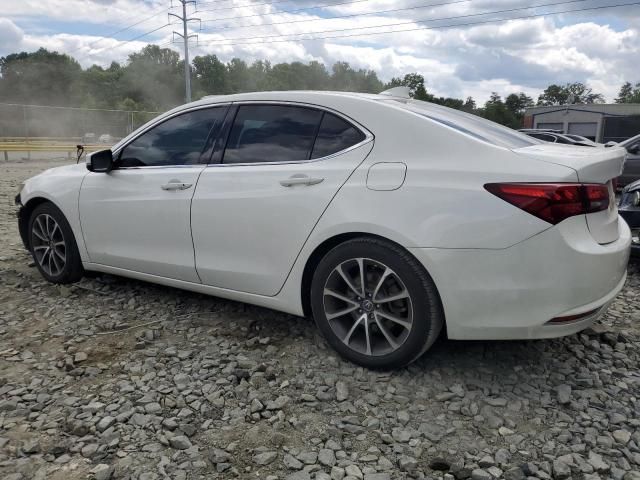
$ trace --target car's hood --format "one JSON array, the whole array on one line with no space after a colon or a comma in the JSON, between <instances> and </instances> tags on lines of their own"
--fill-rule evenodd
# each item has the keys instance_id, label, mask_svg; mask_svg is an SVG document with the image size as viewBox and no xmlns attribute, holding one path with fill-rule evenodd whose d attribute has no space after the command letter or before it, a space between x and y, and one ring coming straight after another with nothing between
<instances>
[{"instance_id":1,"label":"car's hood","mask_svg":"<svg viewBox=\"0 0 640 480\"><path fill-rule=\"evenodd\" d=\"M604 183L619 176L622 172L627 152L624 148L616 147L606 148L588 148L559 144L544 143L513 150L517 153L544 161L569 167L576 171L581 182L587 182Z\"/></svg>"},{"instance_id":2,"label":"car's hood","mask_svg":"<svg viewBox=\"0 0 640 480\"><path fill-rule=\"evenodd\" d=\"M66 165L47 169L31 178L36 178L45 176L56 175L66 175L64 174L72 175L76 175L81 172L87 172L86 164L83 161L82 163L76 164Z\"/></svg>"}]
</instances>

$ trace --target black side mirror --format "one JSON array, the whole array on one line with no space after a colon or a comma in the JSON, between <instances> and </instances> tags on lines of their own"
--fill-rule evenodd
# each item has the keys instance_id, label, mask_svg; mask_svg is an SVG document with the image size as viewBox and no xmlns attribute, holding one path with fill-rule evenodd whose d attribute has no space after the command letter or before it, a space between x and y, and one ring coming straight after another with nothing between
<instances>
[{"instance_id":1,"label":"black side mirror","mask_svg":"<svg viewBox=\"0 0 640 480\"><path fill-rule=\"evenodd\" d=\"M101 173L106 173L110 172L113 168L114 164L112 151L109 149L95 152L87 156L87 168L89 171Z\"/></svg>"}]
</instances>

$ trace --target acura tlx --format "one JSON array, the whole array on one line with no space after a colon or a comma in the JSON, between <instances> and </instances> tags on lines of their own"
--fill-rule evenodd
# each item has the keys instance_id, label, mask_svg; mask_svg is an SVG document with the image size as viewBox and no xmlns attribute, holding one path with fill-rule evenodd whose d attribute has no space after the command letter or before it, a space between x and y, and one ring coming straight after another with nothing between
<instances>
[{"instance_id":1,"label":"acura tlx","mask_svg":"<svg viewBox=\"0 0 640 480\"><path fill-rule=\"evenodd\" d=\"M408 98L404 91L393 90L378 95L336 92L265 92L210 97L176 108L147 123L108 150L88 154L86 164L52 168L26 181L17 198L20 234L43 277L53 283L77 282L86 271L114 274L254 304L302 316L312 316L328 343L347 359L371 368L393 368L408 364L425 352L443 331L451 339L525 339L557 337L578 332L596 321L625 283L631 237L627 224L618 217L613 184L622 171L626 151L617 147L592 149L545 143L473 115Z\"/></svg>"}]
</instances>

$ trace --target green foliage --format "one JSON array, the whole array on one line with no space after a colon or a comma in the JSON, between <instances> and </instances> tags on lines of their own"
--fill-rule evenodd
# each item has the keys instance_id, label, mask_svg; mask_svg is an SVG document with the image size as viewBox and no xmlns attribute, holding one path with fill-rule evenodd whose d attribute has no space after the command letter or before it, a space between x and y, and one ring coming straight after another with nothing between
<instances>
[{"instance_id":1,"label":"green foliage","mask_svg":"<svg viewBox=\"0 0 640 480\"><path fill-rule=\"evenodd\" d=\"M77 61L69 56L41 48L37 52L12 54L0 58L0 102L11 103L76 106L95 108L133 110L165 110L184 102L184 65L176 51L148 44L141 51L131 54L124 65L114 62L107 68L95 65L83 70ZM525 109L534 105L533 99L523 93L511 93L504 100L495 92L481 109L470 96L465 100L447 97L437 97L427 91L424 75L414 72L393 79L384 85L373 70L355 69L345 62L338 62L329 68L315 60L307 64L300 62L272 64L268 61L258 60L249 65L238 57L224 63L215 55L195 56L192 62L192 86L194 100L203 96L267 90L334 90L376 93L392 87L407 86L413 99L427 101L472 113L514 128L521 127ZM603 103L605 98L583 83L569 83L565 85L549 85L538 98L537 105L565 105L569 103ZM640 83L633 85L627 81L621 88L616 103L640 103Z\"/></svg>"},{"instance_id":2,"label":"green foliage","mask_svg":"<svg viewBox=\"0 0 640 480\"><path fill-rule=\"evenodd\" d=\"M585 104L604 103L604 98L602 94L594 93L592 89L583 83L578 82L574 83L568 83L563 86L553 84L546 88L543 93L539 96L537 106L555 106L573 104Z\"/></svg>"},{"instance_id":3,"label":"green foliage","mask_svg":"<svg viewBox=\"0 0 640 480\"><path fill-rule=\"evenodd\" d=\"M70 102L78 103L82 97L80 86L82 70L79 64L71 57L41 48L37 51L32 53L23 52L0 58L0 102L7 102L52 105L64 105Z\"/></svg>"},{"instance_id":4,"label":"green foliage","mask_svg":"<svg viewBox=\"0 0 640 480\"><path fill-rule=\"evenodd\" d=\"M625 82L622 86L618 95L615 101L617 103L640 103L640 82L635 84L635 87L629 82Z\"/></svg>"}]
</instances>

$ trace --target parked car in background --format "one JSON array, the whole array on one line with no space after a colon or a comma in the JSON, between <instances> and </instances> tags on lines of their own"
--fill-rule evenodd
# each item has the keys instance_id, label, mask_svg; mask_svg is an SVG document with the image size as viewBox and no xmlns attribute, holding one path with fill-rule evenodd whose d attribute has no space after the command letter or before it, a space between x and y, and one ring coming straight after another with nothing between
<instances>
[{"instance_id":1,"label":"parked car in background","mask_svg":"<svg viewBox=\"0 0 640 480\"><path fill-rule=\"evenodd\" d=\"M596 147L601 145L586 138L577 135L557 133L549 131L528 130L523 132L532 137L546 142L588 147Z\"/></svg>"},{"instance_id":2,"label":"parked car in background","mask_svg":"<svg viewBox=\"0 0 640 480\"><path fill-rule=\"evenodd\" d=\"M633 255L640 255L640 179L627 185L622 191L619 203L619 212L631 229L632 241L631 247Z\"/></svg>"},{"instance_id":3,"label":"parked car in background","mask_svg":"<svg viewBox=\"0 0 640 480\"><path fill-rule=\"evenodd\" d=\"M331 346L346 358L363 366L391 368L409 364L425 352L444 328L451 339L527 339L556 337L575 333L593 324L624 285L631 239L628 225L618 218L612 182L620 174L626 152L620 148L581 148L545 143L471 114L397 95L299 91L250 93L213 97L179 107L156 118L109 149L87 155L87 164L53 168L26 181L16 200L19 205L19 231L42 276L52 283L74 283L87 271L111 273L259 305L302 316L311 315Z\"/></svg>"},{"instance_id":4,"label":"parked car in background","mask_svg":"<svg viewBox=\"0 0 640 480\"><path fill-rule=\"evenodd\" d=\"M112 144L115 142L115 138L109 134L101 134L99 138L99 143L104 144Z\"/></svg>"},{"instance_id":5,"label":"parked car in background","mask_svg":"<svg viewBox=\"0 0 640 480\"><path fill-rule=\"evenodd\" d=\"M82 139L82 143L85 144L92 144L96 143L96 134L94 133L88 132L83 135Z\"/></svg>"},{"instance_id":6,"label":"parked car in background","mask_svg":"<svg viewBox=\"0 0 640 480\"><path fill-rule=\"evenodd\" d=\"M640 179L640 135L631 138L617 144L618 147L626 148L627 153L627 157L622 175L618 178L618 185L621 187L628 185Z\"/></svg>"}]
</instances>

